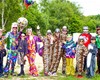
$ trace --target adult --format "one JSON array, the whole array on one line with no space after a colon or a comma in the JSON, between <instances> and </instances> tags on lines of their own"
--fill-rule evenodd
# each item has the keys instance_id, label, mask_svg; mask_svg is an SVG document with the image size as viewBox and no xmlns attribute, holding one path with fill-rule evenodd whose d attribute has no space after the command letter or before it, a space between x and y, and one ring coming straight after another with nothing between
<instances>
[{"instance_id":1,"label":"adult","mask_svg":"<svg viewBox=\"0 0 100 80\"><path fill-rule=\"evenodd\" d=\"M96 45L98 49L97 58L97 64L98 68L96 72L100 74L100 26L97 26L96 31L97 35L96 36Z\"/></svg>"},{"instance_id":2,"label":"adult","mask_svg":"<svg viewBox=\"0 0 100 80\"><path fill-rule=\"evenodd\" d=\"M48 76L48 74L51 63L52 50L53 48L52 47L52 39L51 41L52 34L51 30L47 30L47 33L45 38L44 36L43 43L44 46L43 51L43 57L44 71L44 75L47 76ZM51 49L51 48L52 48L52 49Z\"/></svg>"},{"instance_id":3,"label":"adult","mask_svg":"<svg viewBox=\"0 0 100 80\"><path fill-rule=\"evenodd\" d=\"M11 31L6 34L5 37L6 39L7 37L7 50L8 54L7 57L7 61L6 65L4 69L5 76L9 76L8 75L10 68L10 64L11 66L11 76L12 74L14 77L15 73L14 75L14 69L16 62L17 57L17 53L18 39L19 35L18 30L18 25L16 22L12 23L11 30Z\"/></svg>"},{"instance_id":4,"label":"adult","mask_svg":"<svg viewBox=\"0 0 100 80\"><path fill-rule=\"evenodd\" d=\"M68 31L68 30L66 26L63 26L60 34L61 39L60 37L61 41L61 46L62 44L61 52L62 64L62 74L65 74L66 68L66 63L65 50L63 49L64 43L65 41L66 43L66 39Z\"/></svg>"},{"instance_id":5,"label":"adult","mask_svg":"<svg viewBox=\"0 0 100 80\"><path fill-rule=\"evenodd\" d=\"M82 36L84 39L84 43L85 47L89 48L88 47L88 45L89 45L91 41L91 37L92 37L90 33L89 34L88 26L84 26L83 29L83 33L79 36ZM87 55L84 60L84 66L83 71L87 70L86 69L86 62L87 60L86 59Z\"/></svg>"},{"instance_id":6,"label":"adult","mask_svg":"<svg viewBox=\"0 0 100 80\"><path fill-rule=\"evenodd\" d=\"M59 64L61 57L61 44L60 33L60 29L57 28L55 31L54 36L54 50L52 56L52 60L50 68L49 72L50 70L49 75L52 76L56 76L56 74ZM65 65L66 65L66 64L65 63Z\"/></svg>"},{"instance_id":7,"label":"adult","mask_svg":"<svg viewBox=\"0 0 100 80\"><path fill-rule=\"evenodd\" d=\"M26 31L27 38L26 36L26 38L28 46L28 53L26 54L27 56L30 68L29 69L29 74L33 76L34 77L38 76L38 72L35 64L36 52L36 48L35 35L32 34L32 28L28 28Z\"/></svg>"}]
</instances>

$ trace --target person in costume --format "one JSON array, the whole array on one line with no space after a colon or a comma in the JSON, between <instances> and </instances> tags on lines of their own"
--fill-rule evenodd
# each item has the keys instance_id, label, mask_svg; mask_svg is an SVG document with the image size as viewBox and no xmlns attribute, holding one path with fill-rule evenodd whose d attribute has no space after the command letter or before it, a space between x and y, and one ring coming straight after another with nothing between
<instances>
[{"instance_id":1,"label":"person in costume","mask_svg":"<svg viewBox=\"0 0 100 80\"><path fill-rule=\"evenodd\" d=\"M97 73L99 73L100 75L100 26L97 26L96 31L97 35L96 36L96 45L98 49L97 58L97 64L98 68L96 72Z\"/></svg>"},{"instance_id":2,"label":"person in costume","mask_svg":"<svg viewBox=\"0 0 100 80\"><path fill-rule=\"evenodd\" d=\"M87 56L87 75L86 73L87 77L89 77L89 78L94 76L95 71L96 57L98 50L96 45L95 44L96 38L94 37L91 38L91 43L89 44L88 49L89 52Z\"/></svg>"},{"instance_id":3,"label":"person in costume","mask_svg":"<svg viewBox=\"0 0 100 80\"><path fill-rule=\"evenodd\" d=\"M37 34L35 38L36 42L36 51L41 57L43 54L43 36L41 34L39 25L38 24L36 32Z\"/></svg>"},{"instance_id":4,"label":"person in costume","mask_svg":"<svg viewBox=\"0 0 100 80\"><path fill-rule=\"evenodd\" d=\"M61 44L62 42L62 46L63 48L64 43L66 40L67 35L68 31L67 27L65 26L63 26L60 34ZM66 68L66 61L65 50L62 48L61 47L61 52L62 64L62 74L65 74Z\"/></svg>"},{"instance_id":5,"label":"person in costume","mask_svg":"<svg viewBox=\"0 0 100 80\"><path fill-rule=\"evenodd\" d=\"M32 28L28 28L26 31L27 37L26 37L28 48L28 53L26 55L28 59L30 69L29 67L29 74L35 77L38 76L38 72L35 64L36 52L36 48L35 35L32 34Z\"/></svg>"},{"instance_id":6,"label":"person in costume","mask_svg":"<svg viewBox=\"0 0 100 80\"><path fill-rule=\"evenodd\" d=\"M88 26L84 26L83 28L83 32L80 36L84 37L84 44L88 49L88 45L89 45L91 41L91 37L92 37L90 33L89 34ZM85 72L86 68L87 57L87 55L84 60L84 67L83 69Z\"/></svg>"},{"instance_id":7,"label":"person in costume","mask_svg":"<svg viewBox=\"0 0 100 80\"><path fill-rule=\"evenodd\" d=\"M49 71L48 75L49 74L51 76L56 76L57 74L56 75L57 71L61 57L61 46L62 48L61 44L60 33L60 29L57 28L55 31L54 36L54 45L53 43L54 47L54 48L52 56L52 60L51 65Z\"/></svg>"},{"instance_id":8,"label":"person in costume","mask_svg":"<svg viewBox=\"0 0 100 80\"><path fill-rule=\"evenodd\" d=\"M25 39L25 34L23 32L21 35L21 40L18 41L18 64L19 64L21 69L20 70L20 74L19 72L18 76L24 75L24 69L25 59L24 58L27 53L28 53L27 46L27 41Z\"/></svg>"},{"instance_id":9,"label":"person in costume","mask_svg":"<svg viewBox=\"0 0 100 80\"><path fill-rule=\"evenodd\" d=\"M45 38L44 36L43 43L44 46L43 51L43 56L44 70L44 75L47 76L48 76L49 69L51 64L51 54L52 56L51 50L52 52L51 48L53 43L51 41L52 34L51 30L47 30L47 33Z\"/></svg>"},{"instance_id":10,"label":"person in costume","mask_svg":"<svg viewBox=\"0 0 100 80\"><path fill-rule=\"evenodd\" d=\"M64 45L63 48L65 49L66 61L66 75L75 75L74 61L75 55L75 49L76 45L75 42L74 42L71 34L68 34L67 36L67 40Z\"/></svg>"},{"instance_id":11,"label":"person in costume","mask_svg":"<svg viewBox=\"0 0 100 80\"><path fill-rule=\"evenodd\" d=\"M2 35L3 31L4 30L0 29L0 78L3 74L3 57L6 56L6 51L4 47L5 45L4 40Z\"/></svg>"},{"instance_id":12,"label":"person in costume","mask_svg":"<svg viewBox=\"0 0 100 80\"><path fill-rule=\"evenodd\" d=\"M11 75L15 76L13 75L15 75L14 72L14 68L16 63L17 55L18 39L19 35L18 30L18 25L16 22L12 23L11 30L11 31L6 34L5 37L6 39L7 37L7 52L8 52L6 65L4 69L4 72L5 76L9 76L8 75L10 69L10 65L11 67Z\"/></svg>"},{"instance_id":13,"label":"person in costume","mask_svg":"<svg viewBox=\"0 0 100 80\"><path fill-rule=\"evenodd\" d=\"M84 45L84 37L82 36L80 36L78 42L77 46L76 47L76 63L77 71L78 75L77 76L78 78L82 78L83 76L82 75L84 63L84 57L87 56L88 52L88 50Z\"/></svg>"}]
</instances>

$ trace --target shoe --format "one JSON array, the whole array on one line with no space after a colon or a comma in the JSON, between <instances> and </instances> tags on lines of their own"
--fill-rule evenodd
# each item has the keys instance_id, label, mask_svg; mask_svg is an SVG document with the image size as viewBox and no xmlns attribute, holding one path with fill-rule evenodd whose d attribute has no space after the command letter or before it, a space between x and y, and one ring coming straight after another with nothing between
<instances>
[{"instance_id":1,"label":"shoe","mask_svg":"<svg viewBox=\"0 0 100 80\"><path fill-rule=\"evenodd\" d=\"M58 76L56 75L58 74L54 73L50 76Z\"/></svg>"},{"instance_id":2,"label":"shoe","mask_svg":"<svg viewBox=\"0 0 100 80\"><path fill-rule=\"evenodd\" d=\"M49 72L48 75L51 76L52 74L52 72Z\"/></svg>"},{"instance_id":3,"label":"shoe","mask_svg":"<svg viewBox=\"0 0 100 80\"><path fill-rule=\"evenodd\" d=\"M5 77L7 78L8 76L9 75L5 73L4 76Z\"/></svg>"},{"instance_id":4,"label":"shoe","mask_svg":"<svg viewBox=\"0 0 100 80\"><path fill-rule=\"evenodd\" d=\"M78 75L77 78L83 78L83 76L82 75Z\"/></svg>"},{"instance_id":5,"label":"shoe","mask_svg":"<svg viewBox=\"0 0 100 80\"><path fill-rule=\"evenodd\" d=\"M11 73L12 76L16 76L16 74L15 73Z\"/></svg>"},{"instance_id":6,"label":"shoe","mask_svg":"<svg viewBox=\"0 0 100 80\"><path fill-rule=\"evenodd\" d=\"M48 73L45 72L44 75L47 76L48 76Z\"/></svg>"},{"instance_id":7,"label":"shoe","mask_svg":"<svg viewBox=\"0 0 100 80\"><path fill-rule=\"evenodd\" d=\"M65 71L62 71L62 74L65 75Z\"/></svg>"}]
</instances>

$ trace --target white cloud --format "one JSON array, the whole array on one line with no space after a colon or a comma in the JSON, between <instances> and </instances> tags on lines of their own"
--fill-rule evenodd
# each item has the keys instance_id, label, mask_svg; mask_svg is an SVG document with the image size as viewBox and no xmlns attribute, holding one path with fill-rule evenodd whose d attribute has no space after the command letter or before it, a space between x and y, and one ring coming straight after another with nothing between
<instances>
[{"instance_id":1,"label":"white cloud","mask_svg":"<svg viewBox=\"0 0 100 80\"><path fill-rule=\"evenodd\" d=\"M100 0L71 0L69 1L75 2L80 5L83 9L80 10L82 11L84 15L93 15L100 14L100 6L99 8L100 4Z\"/></svg>"}]
</instances>

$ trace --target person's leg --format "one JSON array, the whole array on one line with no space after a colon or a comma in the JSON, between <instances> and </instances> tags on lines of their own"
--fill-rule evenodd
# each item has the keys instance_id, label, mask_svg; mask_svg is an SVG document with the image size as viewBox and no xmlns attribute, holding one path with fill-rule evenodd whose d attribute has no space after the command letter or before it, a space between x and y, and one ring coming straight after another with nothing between
<instances>
[{"instance_id":1,"label":"person's leg","mask_svg":"<svg viewBox=\"0 0 100 80\"><path fill-rule=\"evenodd\" d=\"M84 58L84 63L83 70L85 73L86 69L87 59L87 57Z\"/></svg>"},{"instance_id":2,"label":"person's leg","mask_svg":"<svg viewBox=\"0 0 100 80\"><path fill-rule=\"evenodd\" d=\"M8 50L7 60L6 65L4 68L4 70L3 70L6 77L8 75L11 62L12 54L11 50Z\"/></svg>"},{"instance_id":3,"label":"person's leg","mask_svg":"<svg viewBox=\"0 0 100 80\"><path fill-rule=\"evenodd\" d=\"M29 71L30 73L30 75L34 76L38 76L38 72L35 64L35 60L36 54L34 53L28 53L27 55L30 67Z\"/></svg>"},{"instance_id":4,"label":"person's leg","mask_svg":"<svg viewBox=\"0 0 100 80\"><path fill-rule=\"evenodd\" d=\"M66 65L67 63L66 68L66 75L69 75L70 73L70 58L66 58Z\"/></svg>"},{"instance_id":5,"label":"person's leg","mask_svg":"<svg viewBox=\"0 0 100 80\"><path fill-rule=\"evenodd\" d=\"M4 73L3 72L3 62L1 62L0 65L0 74Z\"/></svg>"},{"instance_id":6,"label":"person's leg","mask_svg":"<svg viewBox=\"0 0 100 80\"><path fill-rule=\"evenodd\" d=\"M17 58L17 54L14 50L12 53L12 57L11 61L12 59L11 68L11 75L15 76L14 71L15 66Z\"/></svg>"},{"instance_id":7,"label":"person's leg","mask_svg":"<svg viewBox=\"0 0 100 80\"><path fill-rule=\"evenodd\" d=\"M43 60L44 66L43 64L44 68L44 75L47 76L48 75L49 67L48 63L49 65L48 54L44 54L43 56Z\"/></svg>"},{"instance_id":8,"label":"person's leg","mask_svg":"<svg viewBox=\"0 0 100 80\"><path fill-rule=\"evenodd\" d=\"M70 63L71 71L71 75L75 75L75 70L73 62L75 60L72 58L70 58Z\"/></svg>"},{"instance_id":9,"label":"person's leg","mask_svg":"<svg viewBox=\"0 0 100 80\"><path fill-rule=\"evenodd\" d=\"M66 58L64 49L61 50L62 54L62 74L65 74L66 66Z\"/></svg>"},{"instance_id":10,"label":"person's leg","mask_svg":"<svg viewBox=\"0 0 100 80\"><path fill-rule=\"evenodd\" d=\"M98 49L97 58L97 62L98 68L98 72L100 75L100 49Z\"/></svg>"}]
</instances>

